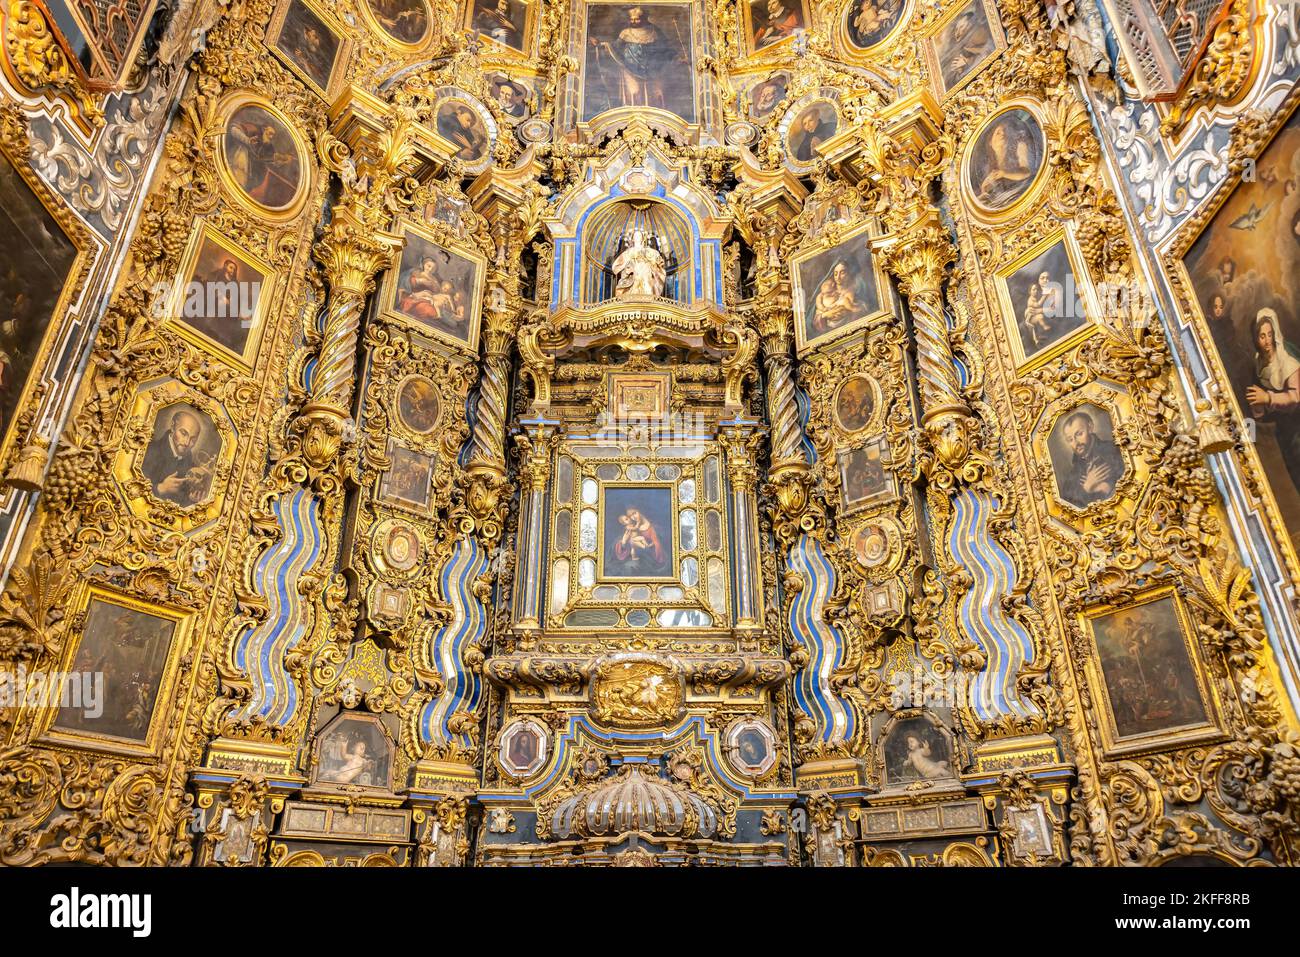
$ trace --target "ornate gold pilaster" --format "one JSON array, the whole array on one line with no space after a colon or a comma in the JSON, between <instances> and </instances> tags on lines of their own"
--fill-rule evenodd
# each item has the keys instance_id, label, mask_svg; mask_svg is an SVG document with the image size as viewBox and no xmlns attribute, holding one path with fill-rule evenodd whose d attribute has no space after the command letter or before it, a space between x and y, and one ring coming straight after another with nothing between
<instances>
[{"instance_id":1,"label":"ornate gold pilaster","mask_svg":"<svg viewBox=\"0 0 1300 957\"><path fill-rule=\"evenodd\" d=\"M922 421L929 448L922 464L932 483L944 488L981 482L990 461L978 447L978 423L967 404L958 379L946 315L944 289L947 267L957 259L956 249L930 195L932 182L951 156L951 142L939 132L937 107L927 94L915 94L891 106L880 125L864 124L860 129L861 149L843 160L846 165L876 181L881 191L887 235L874 245L885 269L895 277L912 315L916 341Z\"/></svg>"},{"instance_id":2,"label":"ornate gold pilaster","mask_svg":"<svg viewBox=\"0 0 1300 957\"><path fill-rule=\"evenodd\" d=\"M559 439L558 423L549 420L535 419L523 423L525 431L515 438L521 452L520 479L523 486L517 554L521 557L516 622L516 628L527 632L541 629L540 608L545 554L545 502L550 480L553 454Z\"/></svg>"},{"instance_id":3,"label":"ornate gold pilaster","mask_svg":"<svg viewBox=\"0 0 1300 957\"><path fill-rule=\"evenodd\" d=\"M726 458L733 512L735 519L735 554L737 565L737 595L736 630L749 631L761 629L763 614L757 531L757 505L756 494L759 474L757 455L762 436L756 421L735 420L723 423L719 436Z\"/></svg>"},{"instance_id":4,"label":"ornate gold pilaster","mask_svg":"<svg viewBox=\"0 0 1300 957\"><path fill-rule=\"evenodd\" d=\"M308 399L294 427L302 433L303 454L311 466L320 470L332 464L339 452L357 378L356 357L361 320L368 296L374 291L377 274L392 265L401 248L402 238L388 231L394 211L410 207L413 176L422 163L416 149L418 125L412 115L400 109L393 113L374 115L374 106L345 91L336 103L334 128L322 138L321 154L343 183L342 197L335 206L316 254L324 269L330 292L322 328L318 361L311 379Z\"/></svg>"}]
</instances>

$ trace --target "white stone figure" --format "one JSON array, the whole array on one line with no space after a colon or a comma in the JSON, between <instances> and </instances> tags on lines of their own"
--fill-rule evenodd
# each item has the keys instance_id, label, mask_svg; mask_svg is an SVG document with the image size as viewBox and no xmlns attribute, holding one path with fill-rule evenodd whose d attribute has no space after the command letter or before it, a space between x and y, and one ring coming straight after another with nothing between
<instances>
[{"instance_id":1,"label":"white stone figure","mask_svg":"<svg viewBox=\"0 0 1300 957\"><path fill-rule=\"evenodd\" d=\"M654 248L646 244L643 231L638 229L633 232L631 244L615 258L612 267L617 279L614 297L619 300L644 297L658 297L663 295L666 283L666 271L663 256Z\"/></svg>"}]
</instances>

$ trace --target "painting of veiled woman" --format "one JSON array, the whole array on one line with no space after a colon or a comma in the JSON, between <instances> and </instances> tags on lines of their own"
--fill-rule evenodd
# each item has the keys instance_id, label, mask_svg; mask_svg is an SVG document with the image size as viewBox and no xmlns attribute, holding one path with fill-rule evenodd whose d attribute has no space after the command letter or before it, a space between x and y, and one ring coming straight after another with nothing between
<instances>
[{"instance_id":1,"label":"painting of veiled woman","mask_svg":"<svg viewBox=\"0 0 1300 957\"><path fill-rule=\"evenodd\" d=\"M858 234L810 258L795 263L795 315L802 345L807 346L839 333L877 313L880 309L880 297L866 235Z\"/></svg>"},{"instance_id":2,"label":"painting of veiled woman","mask_svg":"<svg viewBox=\"0 0 1300 957\"><path fill-rule=\"evenodd\" d=\"M400 315L417 322L442 336L472 347L476 344L475 332L478 320L479 265L467 257L445 248L417 233L408 231L398 270L398 279L393 294L392 309Z\"/></svg>"},{"instance_id":3,"label":"painting of veiled woman","mask_svg":"<svg viewBox=\"0 0 1300 957\"><path fill-rule=\"evenodd\" d=\"M1255 180L1237 186L1184 256L1184 265L1198 304L1242 415L1254 422L1255 448L1292 542L1300 551L1300 188L1300 112L1287 123L1257 160Z\"/></svg>"}]
</instances>

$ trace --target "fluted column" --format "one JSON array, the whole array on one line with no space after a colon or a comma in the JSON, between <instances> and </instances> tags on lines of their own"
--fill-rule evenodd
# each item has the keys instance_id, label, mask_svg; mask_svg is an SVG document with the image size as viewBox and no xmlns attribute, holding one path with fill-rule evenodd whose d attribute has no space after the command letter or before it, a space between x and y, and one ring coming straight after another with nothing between
<instances>
[{"instance_id":1,"label":"fluted column","mask_svg":"<svg viewBox=\"0 0 1300 957\"><path fill-rule=\"evenodd\" d=\"M763 617L760 572L758 563L757 508L756 496L758 473L756 457L761 435L757 422L739 419L722 423L720 437L726 456L733 522L736 568L736 598L735 621L737 630L760 629Z\"/></svg>"},{"instance_id":2,"label":"fluted column","mask_svg":"<svg viewBox=\"0 0 1300 957\"><path fill-rule=\"evenodd\" d=\"M519 566L517 600L515 620L517 627L526 631L541 629L540 614L542 588L545 578L544 571L546 536L545 522L547 493L550 482L553 451L558 441L558 423L549 420L535 419L522 423L525 431L515 438L523 453L519 476L523 484L517 550Z\"/></svg>"}]
</instances>

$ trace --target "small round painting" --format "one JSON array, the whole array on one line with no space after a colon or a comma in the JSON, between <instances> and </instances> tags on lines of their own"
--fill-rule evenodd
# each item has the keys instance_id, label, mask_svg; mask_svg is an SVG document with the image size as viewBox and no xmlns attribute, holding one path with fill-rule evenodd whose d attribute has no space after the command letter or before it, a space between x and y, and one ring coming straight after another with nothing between
<instances>
[{"instance_id":1,"label":"small round painting","mask_svg":"<svg viewBox=\"0 0 1300 957\"><path fill-rule=\"evenodd\" d=\"M875 407L875 396L872 382L864 376L855 376L844 382L837 392L834 406L836 419L841 429L850 433L858 432L867 427L872 418Z\"/></svg>"},{"instance_id":2,"label":"small round painting","mask_svg":"<svg viewBox=\"0 0 1300 957\"><path fill-rule=\"evenodd\" d=\"M905 0L854 0L846 7L844 24L850 44L859 49L865 49L879 44L891 33L902 17L905 6Z\"/></svg>"},{"instance_id":3,"label":"small round painting","mask_svg":"<svg viewBox=\"0 0 1300 957\"><path fill-rule=\"evenodd\" d=\"M412 376L403 383L398 394L398 410L401 421L411 431L426 435L436 427L440 414L439 403L435 387L432 381L422 376Z\"/></svg>"}]
</instances>

